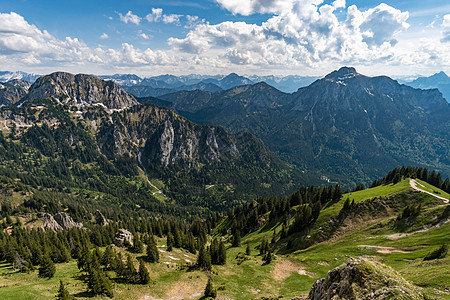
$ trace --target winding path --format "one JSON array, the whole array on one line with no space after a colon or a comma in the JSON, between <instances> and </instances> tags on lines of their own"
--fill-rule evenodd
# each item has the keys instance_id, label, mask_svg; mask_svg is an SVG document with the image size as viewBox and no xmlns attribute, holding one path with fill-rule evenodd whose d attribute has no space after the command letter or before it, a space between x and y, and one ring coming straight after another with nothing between
<instances>
[{"instance_id":1,"label":"winding path","mask_svg":"<svg viewBox=\"0 0 450 300\"><path fill-rule=\"evenodd\" d=\"M427 191L422 189L418 187L418 185L423 186L423 185L419 183L415 180L410 178L410 186L415 190L421 192L426 193L435 197L441 199L446 203L449 203L449 199L439 196Z\"/></svg>"},{"instance_id":2,"label":"winding path","mask_svg":"<svg viewBox=\"0 0 450 300\"><path fill-rule=\"evenodd\" d=\"M158 191L152 193L152 195L159 194L160 194L165 197L166 197L164 193L152 183L149 179L147 175L147 172L141 161L141 152L139 152L138 155L138 161L142 168L144 172L145 178L146 176L147 181L151 187L152 185L152 187Z\"/></svg>"}]
</instances>

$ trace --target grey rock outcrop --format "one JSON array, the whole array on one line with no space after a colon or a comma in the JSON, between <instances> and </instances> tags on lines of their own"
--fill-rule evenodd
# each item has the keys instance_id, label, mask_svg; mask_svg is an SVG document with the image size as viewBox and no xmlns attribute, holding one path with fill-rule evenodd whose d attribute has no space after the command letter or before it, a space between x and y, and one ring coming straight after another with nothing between
<instances>
[{"instance_id":1,"label":"grey rock outcrop","mask_svg":"<svg viewBox=\"0 0 450 300\"><path fill-rule=\"evenodd\" d=\"M316 281L313 285L307 298L311 300L336 299L397 299L400 297L403 299L425 299L418 288L404 279L393 269L381 263L364 258L358 259L351 259L343 265L329 271L326 277Z\"/></svg>"},{"instance_id":2,"label":"grey rock outcrop","mask_svg":"<svg viewBox=\"0 0 450 300\"><path fill-rule=\"evenodd\" d=\"M125 229L119 229L118 233L116 235L114 240L114 244L120 247L122 247L128 243L128 244L133 245L133 241L132 243L133 238L133 234L127 230Z\"/></svg>"},{"instance_id":3,"label":"grey rock outcrop","mask_svg":"<svg viewBox=\"0 0 450 300\"><path fill-rule=\"evenodd\" d=\"M23 100L44 99L50 97L54 98L65 104L81 107L95 105L102 105L109 109L123 109L137 104L138 103L134 97L126 92L118 85L111 81L105 81L91 75L81 74L74 75L69 73L58 72L38 78L34 84L30 87L28 95Z\"/></svg>"},{"instance_id":4,"label":"grey rock outcrop","mask_svg":"<svg viewBox=\"0 0 450 300\"><path fill-rule=\"evenodd\" d=\"M44 213L38 214L38 217L43 219L43 222L42 227L44 231L58 231L66 229L75 228L82 228L84 224L74 222L72 218L64 212L59 212L61 213L56 214L53 216L47 213Z\"/></svg>"}]
</instances>

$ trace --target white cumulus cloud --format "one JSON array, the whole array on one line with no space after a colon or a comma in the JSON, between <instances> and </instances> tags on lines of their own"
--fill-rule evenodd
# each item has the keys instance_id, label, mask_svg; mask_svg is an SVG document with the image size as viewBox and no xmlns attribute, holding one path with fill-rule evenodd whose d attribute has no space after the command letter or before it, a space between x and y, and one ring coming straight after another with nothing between
<instances>
[{"instance_id":1,"label":"white cumulus cloud","mask_svg":"<svg viewBox=\"0 0 450 300\"><path fill-rule=\"evenodd\" d=\"M102 39L108 39L109 38L108 34L104 33L102 35L101 34L99 38Z\"/></svg>"},{"instance_id":2,"label":"white cumulus cloud","mask_svg":"<svg viewBox=\"0 0 450 300\"><path fill-rule=\"evenodd\" d=\"M170 14L168 15L163 15L163 19L162 19L165 24L173 24L180 25L180 17L184 16L182 15L174 14Z\"/></svg>"},{"instance_id":3,"label":"white cumulus cloud","mask_svg":"<svg viewBox=\"0 0 450 300\"><path fill-rule=\"evenodd\" d=\"M132 23L138 25L140 24L141 18L138 16L133 14L132 11L128 11L127 14L123 15L121 13L117 13L119 14L120 21L121 21L127 24L128 23Z\"/></svg>"},{"instance_id":4,"label":"white cumulus cloud","mask_svg":"<svg viewBox=\"0 0 450 300\"><path fill-rule=\"evenodd\" d=\"M152 8L152 13L148 14L146 17L147 21L150 22L157 22L161 21L162 17L162 12L164 11L160 8Z\"/></svg>"},{"instance_id":5,"label":"white cumulus cloud","mask_svg":"<svg viewBox=\"0 0 450 300\"><path fill-rule=\"evenodd\" d=\"M257 64L269 66L286 64L292 66L312 66L328 61L361 63L371 61L393 60L395 56L393 48L397 44L396 35L410 27L407 21L409 12L403 12L388 5L384 4L362 11L353 5L346 10L347 18L340 21L336 15L336 10L345 8L345 0L337 0L330 4L323 4L323 0L216 0L221 6L235 14L249 15L259 13L268 13L273 15L260 25L241 22L224 22L214 25L207 23L199 24L187 34L185 38L169 38L168 43L176 49L189 53L208 55L208 52L214 52L220 58L226 59L233 64Z\"/></svg>"},{"instance_id":6,"label":"white cumulus cloud","mask_svg":"<svg viewBox=\"0 0 450 300\"><path fill-rule=\"evenodd\" d=\"M443 17L442 28L443 26L443 32L442 30L443 38L440 40L443 42L450 42L450 14L448 14Z\"/></svg>"}]
</instances>

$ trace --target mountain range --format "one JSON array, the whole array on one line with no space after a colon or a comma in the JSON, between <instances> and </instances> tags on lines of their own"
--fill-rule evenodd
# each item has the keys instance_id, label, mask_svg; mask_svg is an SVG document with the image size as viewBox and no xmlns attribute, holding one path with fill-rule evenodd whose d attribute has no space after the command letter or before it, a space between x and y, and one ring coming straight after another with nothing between
<instances>
[{"instance_id":1,"label":"mountain range","mask_svg":"<svg viewBox=\"0 0 450 300\"><path fill-rule=\"evenodd\" d=\"M450 103L450 79L447 74L442 71L440 72L428 77L420 77L410 82L407 82L406 84L416 88L424 89L428 89L437 88L442 93L444 98Z\"/></svg>"},{"instance_id":2,"label":"mountain range","mask_svg":"<svg viewBox=\"0 0 450 300\"><path fill-rule=\"evenodd\" d=\"M425 90L415 89L384 76L376 77L368 77L358 73L354 68L344 67L305 87L292 94L284 93L265 83L236 87L223 92L181 91L161 96L156 100L152 98L140 98L140 102L151 102L171 108L192 121L202 124L211 124L223 126L234 132L249 131L262 139L266 145L283 159L306 171L317 170L334 181L350 185L360 182L368 182L386 172L393 166L405 164L417 164L440 170L445 174L449 174L450 154L448 145L450 108L438 90Z\"/></svg>"},{"instance_id":3,"label":"mountain range","mask_svg":"<svg viewBox=\"0 0 450 300\"><path fill-rule=\"evenodd\" d=\"M95 127L96 134L106 131L97 128L110 122L116 130L118 125L112 115L135 106L144 108L148 103L172 109L186 118L198 124L222 126L234 133L249 132L261 139L267 147L285 161L304 172L331 182L337 182L346 186L352 186L359 182L368 183L395 166L406 164L414 164L439 170L445 175L450 174L449 149L447 143L449 135L449 106L438 91L415 89L384 76L368 77L358 73L354 68L344 67L293 93L284 93L264 82L254 83L250 79L233 74L223 77L207 78L200 76L180 76L165 75L140 80L136 75L116 75L104 80L88 75L74 75L60 72L38 78L33 85L19 79L3 83L0 89L0 105L9 106L16 104L21 105L31 100L51 98L67 106L72 114L82 117L87 111L102 108L109 117L98 124L89 120ZM145 88L169 92L156 97L141 97L137 99L114 82L135 84L128 89ZM197 160L197 153L204 153L198 149L187 155L193 141L180 141L182 164L198 166L204 163L201 158L197 163L186 163ZM117 145L142 143L136 132L128 133L128 124L121 125L120 134L110 135L118 139L112 144ZM117 149L120 154L129 153L136 159L139 152L128 149ZM435 80L415 81L423 85ZM186 133L179 132L181 140L186 139ZM446 79L442 72L437 78ZM110 145L105 148L112 150L114 146ZM140 86L136 84L147 84L150 86ZM96 136L97 140L107 138Z\"/></svg>"},{"instance_id":4,"label":"mountain range","mask_svg":"<svg viewBox=\"0 0 450 300\"><path fill-rule=\"evenodd\" d=\"M108 185L112 178L137 176L143 172L150 179L161 179L166 185L164 195L178 204L192 205L211 208L228 207L232 201L243 201L262 193L289 192L301 183L321 183L318 175L299 173L293 167L282 161L251 133L231 133L222 127L196 124L168 109L149 104L142 104L112 81L106 81L90 75L57 72L37 79L27 90L21 99L0 109L1 130L10 142L4 142L12 147L14 143L22 145L24 153L35 153L39 162L51 170L56 164L62 168L69 185L89 168L98 180L92 188L98 189L98 185ZM7 160L9 146L4 147L3 168L20 170L27 169L20 158L11 161ZM26 174L37 172L34 176L53 177L53 172L42 172L38 169L31 169ZM72 173L79 168L85 171L78 173Z\"/></svg>"}]
</instances>

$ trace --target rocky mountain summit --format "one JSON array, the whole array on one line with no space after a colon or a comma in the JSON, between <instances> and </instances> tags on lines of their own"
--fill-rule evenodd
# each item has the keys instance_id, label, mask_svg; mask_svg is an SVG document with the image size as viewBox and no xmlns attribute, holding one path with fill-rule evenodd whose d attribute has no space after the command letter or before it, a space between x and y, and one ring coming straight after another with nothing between
<instances>
[{"instance_id":1,"label":"rocky mountain summit","mask_svg":"<svg viewBox=\"0 0 450 300\"><path fill-rule=\"evenodd\" d=\"M38 78L35 83L31 86L27 95L25 96L23 101L28 101L36 99L44 99L50 97L56 99L62 103L80 108L96 105L101 105L109 109L117 110L124 109L137 104L137 100L112 81L105 81L93 76L84 74L79 74L75 75L62 72L57 72L49 75Z\"/></svg>"},{"instance_id":2,"label":"rocky mountain summit","mask_svg":"<svg viewBox=\"0 0 450 300\"><path fill-rule=\"evenodd\" d=\"M326 277L316 281L313 285L307 298L310 300L335 299L424 299L420 289L403 278L393 269L383 264L369 259L361 258L357 259L350 259L347 263L328 272Z\"/></svg>"},{"instance_id":3,"label":"rocky mountain summit","mask_svg":"<svg viewBox=\"0 0 450 300\"><path fill-rule=\"evenodd\" d=\"M445 142L449 137L450 106L436 89L422 90L403 85L386 76L370 77L361 74L351 67L344 67L335 71L292 94L286 94L264 83L235 87L227 91L212 93L200 91L183 91L162 96L159 104L173 109L196 123L221 125L234 132L245 130L254 133L273 151L277 152L283 159L305 170L317 170L333 180L353 186L359 182L368 183L393 167L398 165L417 164L437 169L446 174L450 174L449 149Z\"/></svg>"}]
</instances>

